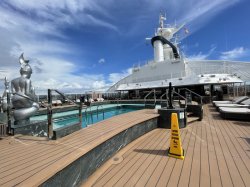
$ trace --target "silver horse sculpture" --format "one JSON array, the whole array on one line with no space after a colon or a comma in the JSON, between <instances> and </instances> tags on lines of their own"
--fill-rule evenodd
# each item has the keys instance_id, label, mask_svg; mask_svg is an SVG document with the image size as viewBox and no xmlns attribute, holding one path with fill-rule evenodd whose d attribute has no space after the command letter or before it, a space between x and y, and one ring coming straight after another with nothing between
<instances>
[{"instance_id":1,"label":"silver horse sculpture","mask_svg":"<svg viewBox=\"0 0 250 187\"><path fill-rule=\"evenodd\" d=\"M35 94L34 89L32 86L30 78L32 73L32 69L29 64L29 60L25 60L23 56L23 54L21 54L20 58L19 56L19 61L21 65L20 71L21 77L12 80L11 83L11 90L13 95L12 95L11 99L14 110L13 113L14 118L16 121L28 119L31 116L38 111L39 107L39 105L37 102L37 97Z\"/></svg>"}]
</instances>

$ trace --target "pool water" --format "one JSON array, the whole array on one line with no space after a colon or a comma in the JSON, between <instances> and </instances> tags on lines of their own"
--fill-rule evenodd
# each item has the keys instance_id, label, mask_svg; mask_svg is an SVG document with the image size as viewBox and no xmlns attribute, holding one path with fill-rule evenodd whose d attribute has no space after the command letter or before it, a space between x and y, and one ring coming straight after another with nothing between
<instances>
[{"instance_id":1,"label":"pool water","mask_svg":"<svg viewBox=\"0 0 250 187\"><path fill-rule=\"evenodd\" d=\"M112 117L117 115L134 111L141 109L143 108L139 107L135 107L129 108L125 107L116 107L106 110L104 110L104 114L102 110L99 110L98 115L97 115L96 111L91 114L88 110L87 114L86 116L83 112L82 123L82 128L87 127L87 126ZM56 119L53 120L53 129L56 129L61 127L66 126L80 122L79 121L79 117L78 119L76 115L75 116L67 117L63 117Z\"/></svg>"}]
</instances>

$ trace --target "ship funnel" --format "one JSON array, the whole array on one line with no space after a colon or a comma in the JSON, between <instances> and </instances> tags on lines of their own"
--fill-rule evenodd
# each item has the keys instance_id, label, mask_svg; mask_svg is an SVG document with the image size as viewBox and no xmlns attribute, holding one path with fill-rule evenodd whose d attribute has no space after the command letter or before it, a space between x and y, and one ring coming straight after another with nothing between
<instances>
[{"instance_id":1,"label":"ship funnel","mask_svg":"<svg viewBox=\"0 0 250 187\"><path fill-rule=\"evenodd\" d=\"M154 52L154 61L157 62L164 61L164 57L163 44L161 41L162 40L156 40L153 42Z\"/></svg>"}]
</instances>

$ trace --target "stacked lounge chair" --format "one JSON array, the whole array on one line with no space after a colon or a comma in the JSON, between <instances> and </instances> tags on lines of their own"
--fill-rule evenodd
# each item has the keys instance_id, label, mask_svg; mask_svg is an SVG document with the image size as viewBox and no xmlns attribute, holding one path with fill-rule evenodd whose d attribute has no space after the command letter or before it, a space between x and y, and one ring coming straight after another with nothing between
<instances>
[{"instance_id":1,"label":"stacked lounge chair","mask_svg":"<svg viewBox=\"0 0 250 187\"><path fill-rule=\"evenodd\" d=\"M235 104L237 103L227 104L216 104L217 109L221 108L219 107L224 107L239 108L248 108L250 104L250 98L249 98L245 100L240 102L241 103Z\"/></svg>"},{"instance_id":2,"label":"stacked lounge chair","mask_svg":"<svg viewBox=\"0 0 250 187\"><path fill-rule=\"evenodd\" d=\"M250 121L250 108L235 108L225 107L221 107L219 108L220 114L223 118L230 119L243 120Z\"/></svg>"},{"instance_id":3,"label":"stacked lounge chair","mask_svg":"<svg viewBox=\"0 0 250 187\"><path fill-rule=\"evenodd\" d=\"M240 102L241 102L249 98L250 97L244 96L240 96L242 97L239 97L230 101L229 100L225 101L213 101L213 105L216 106L219 104L240 104Z\"/></svg>"},{"instance_id":4,"label":"stacked lounge chair","mask_svg":"<svg viewBox=\"0 0 250 187\"><path fill-rule=\"evenodd\" d=\"M230 101L215 101L214 100L213 105L216 106L222 117L227 119L244 120L250 121L250 98L246 96L241 96L243 97L239 97L234 100Z\"/></svg>"}]
</instances>

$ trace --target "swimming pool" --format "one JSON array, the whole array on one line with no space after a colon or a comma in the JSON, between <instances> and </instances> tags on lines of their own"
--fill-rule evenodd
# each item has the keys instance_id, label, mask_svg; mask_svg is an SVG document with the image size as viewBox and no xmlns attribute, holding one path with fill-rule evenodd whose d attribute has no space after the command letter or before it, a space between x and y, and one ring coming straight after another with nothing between
<instances>
[{"instance_id":1,"label":"swimming pool","mask_svg":"<svg viewBox=\"0 0 250 187\"><path fill-rule=\"evenodd\" d=\"M83 109L82 112L82 128L88 127L87 126L112 117L116 115L117 115L133 111L139 110L144 108L144 105L137 104L137 105L130 104L124 105L120 105L109 104L105 105L100 106L102 107L94 106L93 106L87 109ZM56 129L62 127L71 125L79 122L78 113L77 109L72 111L62 112L53 114L53 129ZM32 117L32 120L36 121L47 120L47 115L42 115L40 116L36 116Z\"/></svg>"}]
</instances>

